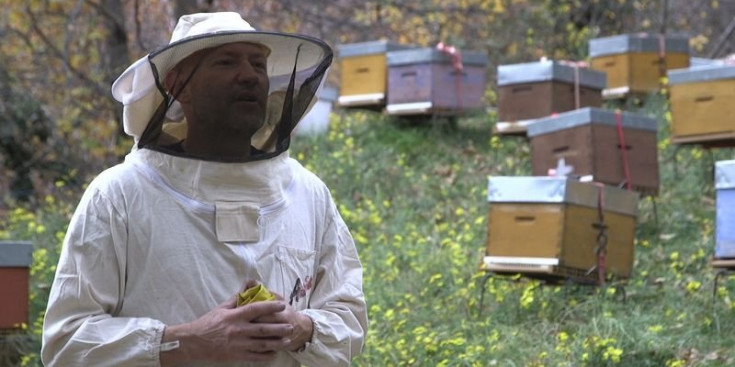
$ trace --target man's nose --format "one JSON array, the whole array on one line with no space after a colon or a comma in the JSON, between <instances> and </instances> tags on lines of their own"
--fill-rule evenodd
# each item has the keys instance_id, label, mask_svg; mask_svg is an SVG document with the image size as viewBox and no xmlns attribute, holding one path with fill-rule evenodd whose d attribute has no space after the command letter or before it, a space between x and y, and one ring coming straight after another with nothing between
<instances>
[{"instance_id":1,"label":"man's nose","mask_svg":"<svg viewBox=\"0 0 735 367\"><path fill-rule=\"evenodd\" d=\"M259 74L254 66L248 61L242 61L238 69L237 73L236 78L238 82L243 82L252 83L257 82Z\"/></svg>"}]
</instances>

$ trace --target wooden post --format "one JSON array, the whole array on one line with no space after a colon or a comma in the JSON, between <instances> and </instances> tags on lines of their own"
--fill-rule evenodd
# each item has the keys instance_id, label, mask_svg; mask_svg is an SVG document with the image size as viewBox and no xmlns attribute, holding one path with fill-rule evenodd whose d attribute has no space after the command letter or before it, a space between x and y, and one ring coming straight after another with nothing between
<instances>
[{"instance_id":1,"label":"wooden post","mask_svg":"<svg viewBox=\"0 0 735 367\"><path fill-rule=\"evenodd\" d=\"M660 48L663 47L663 50L659 49L659 74L661 86L663 90L666 86L666 84L662 82L667 75L666 50L665 46L666 40L666 31L668 19L668 4L669 0L663 0L663 17L660 29L660 35L658 36L662 38Z\"/></svg>"}]
</instances>

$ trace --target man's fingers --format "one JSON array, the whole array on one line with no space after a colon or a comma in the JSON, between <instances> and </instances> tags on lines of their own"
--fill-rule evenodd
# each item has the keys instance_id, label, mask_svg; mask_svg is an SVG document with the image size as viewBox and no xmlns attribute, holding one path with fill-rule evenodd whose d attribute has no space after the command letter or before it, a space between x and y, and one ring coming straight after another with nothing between
<instances>
[{"instance_id":1,"label":"man's fingers","mask_svg":"<svg viewBox=\"0 0 735 367\"><path fill-rule=\"evenodd\" d=\"M273 324L286 323L290 323L288 319L282 314L284 313L275 313L277 314L272 314L261 317L254 320L252 321L259 323L269 323Z\"/></svg>"},{"instance_id":2,"label":"man's fingers","mask_svg":"<svg viewBox=\"0 0 735 367\"><path fill-rule=\"evenodd\" d=\"M291 339L286 337L282 337L278 338L277 337L265 338L254 338L249 339L246 346L242 350L253 352L268 352L278 350L282 350L288 347L291 343Z\"/></svg>"},{"instance_id":3,"label":"man's fingers","mask_svg":"<svg viewBox=\"0 0 735 367\"><path fill-rule=\"evenodd\" d=\"M254 324L253 326L255 327L256 333L253 337L285 337L290 336L293 332L293 326L287 323L283 323L273 324L264 323L262 324Z\"/></svg>"},{"instance_id":4,"label":"man's fingers","mask_svg":"<svg viewBox=\"0 0 735 367\"><path fill-rule=\"evenodd\" d=\"M269 361L273 359L276 353L272 351L264 352L256 352L243 350L243 351L238 353L238 359L241 360L260 362Z\"/></svg>"},{"instance_id":5,"label":"man's fingers","mask_svg":"<svg viewBox=\"0 0 735 367\"><path fill-rule=\"evenodd\" d=\"M248 304L240 307L234 310L247 320L253 320L258 318L285 310L286 306L285 302L279 301L262 301Z\"/></svg>"}]
</instances>

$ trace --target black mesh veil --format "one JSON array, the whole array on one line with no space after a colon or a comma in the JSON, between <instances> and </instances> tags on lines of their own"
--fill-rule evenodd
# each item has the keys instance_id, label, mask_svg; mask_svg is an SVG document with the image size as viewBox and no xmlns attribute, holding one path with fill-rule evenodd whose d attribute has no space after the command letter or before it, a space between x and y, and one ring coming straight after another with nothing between
<instances>
[{"instance_id":1,"label":"black mesh veil","mask_svg":"<svg viewBox=\"0 0 735 367\"><path fill-rule=\"evenodd\" d=\"M173 43L162 49L150 54L148 58L160 97L154 99L161 102L153 109L152 115L136 144L136 149L150 149L174 155L218 162L244 162L270 158L278 155L289 149L291 135L296 125L316 101L316 94L332 61L333 53L330 47L320 40L304 36L288 35L264 32L248 32L246 40L241 33L219 34L215 36L195 37L179 43ZM262 44L272 50L277 49L268 56L267 65L269 82L268 99L263 126L255 134L250 141L242 141L251 147L249 156L195 156L179 148L187 136L187 122L175 97L169 94L164 87L163 82L165 75L175 64L196 51L219 46L234 42L245 42Z\"/></svg>"}]
</instances>

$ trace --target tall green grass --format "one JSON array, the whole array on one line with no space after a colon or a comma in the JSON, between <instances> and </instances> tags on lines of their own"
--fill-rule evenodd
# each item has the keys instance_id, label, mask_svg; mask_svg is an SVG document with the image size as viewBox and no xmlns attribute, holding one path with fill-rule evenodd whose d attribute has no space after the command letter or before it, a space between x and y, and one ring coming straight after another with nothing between
<instances>
[{"instance_id":1,"label":"tall green grass","mask_svg":"<svg viewBox=\"0 0 735 367\"><path fill-rule=\"evenodd\" d=\"M713 161L735 158L732 149L706 150L690 146L677 148L669 143L670 115L665 97L653 94L644 100L622 106L628 110L655 117L659 122L660 195L641 199L636 234L634 276L626 282L603 288L571 285L549 286L522 278L491 278L486 285L483 306L479 308L483 272L477 270L485 249L488 175L530 175L530 146L524 139L492 136L492 116L460 120L456 129L437 123L408 124L369 112L346 112L334 117L328 137L297 138L291 153L324 179L331 188L356 239L365 270L365 289L371 320L367 347L357 363L362 366L468 366L735 366L735 278L723 281L713 298L713 281L716 271L708 264L714 250L714 208Z\"/></svg>"}]
</instances>

